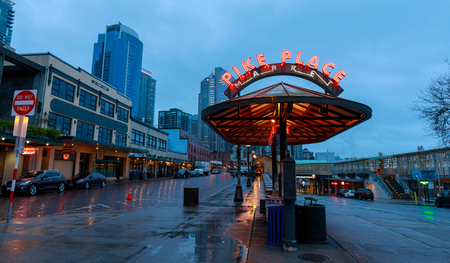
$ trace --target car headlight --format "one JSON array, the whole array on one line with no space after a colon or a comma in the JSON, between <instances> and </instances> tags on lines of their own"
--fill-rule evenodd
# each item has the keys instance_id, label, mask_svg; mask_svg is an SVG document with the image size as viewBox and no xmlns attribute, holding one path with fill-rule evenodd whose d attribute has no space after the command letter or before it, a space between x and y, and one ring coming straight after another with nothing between
<instances>
[{"instance_id":1,"label":"car headlight","mask_svg":"<svg viewBox=\"0 0 450 263\"><path fill-rule=\"evenodd\" d=\"M24 182L19 182L18 185L26 185L30 183L32 181L22 181Z\"/></svg>"},{"instance_id":2,"label":"car headlight","mask_svg":"<svg viewBox=\"0 0 450 263\"><path fill-rule=\"evenodd\" d=\"M81 179L76 182L77 183L83 183L84 181L84 179Z\"/></svg>"}]
</instances>

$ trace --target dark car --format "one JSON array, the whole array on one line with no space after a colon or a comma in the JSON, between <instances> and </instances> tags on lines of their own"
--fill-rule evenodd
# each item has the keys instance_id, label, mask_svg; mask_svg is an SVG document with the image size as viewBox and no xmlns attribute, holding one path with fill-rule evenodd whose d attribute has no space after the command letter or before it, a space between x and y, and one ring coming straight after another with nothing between
<instances>
[{"instance_id":1,"label":"dark car","mask_svg":"<svg viewBox=\"0 0 450 263\"><path fill-rule=\"evenodd\" d=\"M450 205L450 190L446 190L448 191L444 191L443 194L439 194L436 198L435 200L435 204L437 207L441 207L445 205Z\"/></svg>"},{"instance_id":2,"label":"dark car","mask_svg":"<svg viewBox=\"0 0 450 263\"><path fill-rule=\"evenodd\" d=\"M198 177L202 175L201 173L200 175L200 171L196 170L194 170L190 172L190 176L193 177Z\"/></svg>"},{"instance_id":3,"label":"dark car","mask_svg":"<svg viewBox=\"0 0 450 263\"><path fill-rule=\"evenodd\" d=\"M17 193L27 193L30 195L34 195L41 190L54 189L59 192L63 192L66 188L67 182L66 178L57 170L42 170L40 171L32 171L20 177L16 181L14 192ZM4 195L10 193L12 181L8 181L3 184L1 190Z\"/></svg>"},{"instance_id":4,"label":"dark car","mask_svg":"<svg viewBox=\"0 0 450 263\"><path fill-rule=\"evenodd\" d=\"M177 173L175 174L175 178L182 178L186 179L190 177L191 175L190 171L187 169L179 169Z\"/></svg>"},{"instance_id":5,"label":"dark car","mask_svg":"<svg viewBox=\"0 0 450 263\"><path fill-rule=\"evenodd\" d=\"M363 199L368 200L366 199L374 200L374 196L373 192L369 189L365 189L361 188L355 192L354 198L362 200Z\"/></svg>"},{"instance_id":6,"label":"dark car","mask_svg":"<svg viewBox=\"0 0 450 263\"><path fill-rule=\"evenodd\" d=\"M104 188L106 184L106 177L103 175L99 173L95 172L82 172L67 180L68 184L69 187L73 187L80 188L88 189L94 186L99 186L102 188Z\"/></svg>"},{"instance_id":7,"label":"dark car","mask_svg":"<svg viewBox=\"0 0 450 263\"><path fill-rule=\"evenodd\" d=\"M336 193L336 197L344 197L344 194L349 190L344 189L341 189Z\"/></svg>"}]
</instances>

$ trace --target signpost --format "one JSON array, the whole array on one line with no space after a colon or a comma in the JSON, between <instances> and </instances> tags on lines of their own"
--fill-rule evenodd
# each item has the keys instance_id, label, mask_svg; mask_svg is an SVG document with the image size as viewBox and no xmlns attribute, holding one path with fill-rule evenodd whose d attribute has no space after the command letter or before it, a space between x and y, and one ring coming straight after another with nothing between
<instances>
[{"instance_id":1,"label":"signpost","mask_svg":"<svg viewBox=\"0 0 450 263\"><path fill-rule=\"evenodd\" d=\"M14 97L12 105L12 116L16 116L15 118L13 134L16 138L15 151L16 155L14 169L13 178L11 186L10 195L10 202L7 217L7 223L11 222L10 221L12 206L14 195L15 186L17 175L17 171L19 159L19 154L22 154L24 151L24 145L27 131L28 121L28 116L34 115L37 101L37 90L18 90L14 92Z\"/></svg>"}]
</instances>

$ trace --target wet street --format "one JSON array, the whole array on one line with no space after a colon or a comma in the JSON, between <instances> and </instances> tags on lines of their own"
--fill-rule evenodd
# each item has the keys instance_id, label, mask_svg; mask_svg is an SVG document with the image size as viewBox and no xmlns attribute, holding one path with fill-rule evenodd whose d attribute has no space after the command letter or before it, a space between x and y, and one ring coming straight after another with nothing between
<instances>
[{"instance_id":1,"label":"wet street","mask_svg":"<svg viewBox=\"0 0 450 263\"><path fill-rule=\"evenodd\" d=\"M0 262L196 262L308 262L300 259L300 255L311 253L328 258L333 262L447 262L450 254L450 207L438 208L431 205L426 206L392 200L381 200L369 201L329 196L297 195L297 202L302 205L305 196L317 197L319 204L326 205L327 243L318 245L299 244L297 252L283 252L281 248L267 245L267 225L259 211L259 201L266 194L259 176L250 189L243 182L244 202L234 203L236 178L224 178L222 174L187 179L172 179L120 184L110 184L104 189L98 188L87 190L68 191L64 193L48 192L33 197L25 196L18 197L14 208L23 208L15 211L10 224L0 221ZM199 187L199 206L183 206L183 191L185 187ZM131 186L134 200L125 200ZM4 197L1 201L3 210L9 199Z\"/></svg>"},{"instance_id":2,"label":"wet street","mask_svg":"<svg viewBox=\"0 0 450 263\"><path fill-rule=\"evenodd\" d=\"M11 220L60 214L88 212L118 210L160 206L178 206L183 204L183 198L184 188L200 188L199 195L199 200L203 200L212 195L237 182L237 178L231 178L228 173L224 173L218 174L214 174L204 177L192 177L188 179L167 179L143 181L135 181L128 183L108 183L105 188L98 187L90 189L67 189L63 192L59 193L55 190L51 190L38 193L36 196L20 195L16 194L14 198ZM9 195L6 196L0 195L0 214L0 221L6 220L9 204ZM131 186L133 200L127 200L126 198L130 189Z\"/></svg>"}]
</instances>

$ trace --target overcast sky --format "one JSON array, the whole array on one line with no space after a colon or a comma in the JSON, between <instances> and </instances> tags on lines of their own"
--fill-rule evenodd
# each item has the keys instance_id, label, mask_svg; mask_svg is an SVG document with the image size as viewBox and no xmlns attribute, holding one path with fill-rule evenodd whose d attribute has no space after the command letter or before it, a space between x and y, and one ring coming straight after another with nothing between
<instances>
[{"instance_id":1,"label":"overcast sky","mask_svg":"<svg viewBox=\"0 0 450 263\"><path fill-rule=\"evenodd\" d=\"M361 157L376 156L380 152L386 155L416 151L420 144L426 149L439 147L437 140L427 135L426 124L410 110L418 90L427 87L432 79L447 72L449 68L444 59L450 56L450 2L437 0L423 1L303 1L299 0L271 1L206 1L93 0L16 0L12 44L18 54L49 52L72 65L91 72L93 46L99 34L105 32L106 26L120 22L136 31L144 45L143 68L150 70L157 81L156 100L156 112L176 108L192 114L198 114L198 96L201 81L219 66L233 73L232 69L235 65L241 69L240 62L249 57L256 62L256 54L264 53L268 64L281 62L281 50L302 51L302 60L308 60L313 56L318 56L320 69L325 62L333 62L337 67L331 71L333 76L340 68L348 74L340 83L344 90L340 97L368 105L373 111L373 117L364 123L325 142L303 146L314 152L330 151L341 157ZM244 94L281 81L315 90L321 89L303 80L292 77L274 77L257 82L241 92Z\"/></svg>"}]
</instances>

